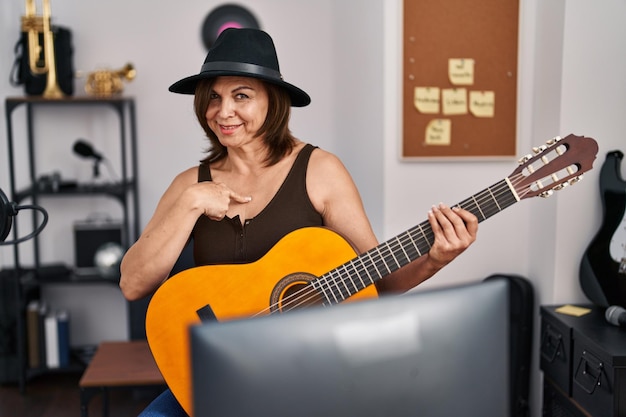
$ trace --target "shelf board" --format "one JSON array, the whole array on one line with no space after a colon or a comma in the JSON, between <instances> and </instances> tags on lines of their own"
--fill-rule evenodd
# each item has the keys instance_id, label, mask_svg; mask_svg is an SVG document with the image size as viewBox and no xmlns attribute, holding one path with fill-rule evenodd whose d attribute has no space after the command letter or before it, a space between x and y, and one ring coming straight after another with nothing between
<instances>
[{"instance_id":1,"label":"shelf board","mask_svg":"<svg viewBox=\"0 0 626 417\"><path fill-rule=\"evenodd\" d=\"M61 184L57 190L53 190L52 187L47 186L41 189L36 185L16 192L14 199L17 203L27 198L35 195L40 196L62 196L101 195L109 195L119 199L123 199L126 193L132 190L135 184L134 179L128 179L125 183L95 184Z\"/></svg>"}]
</instances>

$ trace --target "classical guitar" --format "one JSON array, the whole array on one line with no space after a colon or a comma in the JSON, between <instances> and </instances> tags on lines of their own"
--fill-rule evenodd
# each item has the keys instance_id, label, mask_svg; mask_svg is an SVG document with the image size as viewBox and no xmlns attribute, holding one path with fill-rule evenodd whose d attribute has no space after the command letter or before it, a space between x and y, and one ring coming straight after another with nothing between
<instances>
[{"instance_id":1,"label":"classical guitar","mask_svg":"<svg viewBox=\"0 0 626 417\"><path fill-rule=\"evenodd\" d=\"M351 245L339 235L325 228L306 228L294 231L283 238L260 260L247 264L200 266L183 271L163 283L153 296L147 311L146 328L147 338L155 360L168 385L185 410L190 414L192 405L191 372L188 332L189 325L200 323L202 317L213 317L219 321L283 312L303 306L320 304L326 306L377 295L374 283L428 252L435 238L427 220L403 233L358 256ZM570 135L562 139L555 138L520 160L520 164L511 175L461 202L457 205L473 213L482 221L523 199L538 196L547 197L554 191L578 181L583 173L591 169L599 147L593 138Z\"/></svg>"},{"instance_id":2,"label":"classical guitar","mask_svg":"<svg viewBox=\"0 0 626 417\"><path fill-rule=\"evenodd\" d=\"M601 306L619 305L626 308L626 181L622 179L620 167L623 156L623 152L615 150L608 153L600 171L600 192L603 210L603 219L601 227L591 241L583 255L580 266L580 278L581 287L588 298L594 303Z\"/></svg>"}]
</instances>

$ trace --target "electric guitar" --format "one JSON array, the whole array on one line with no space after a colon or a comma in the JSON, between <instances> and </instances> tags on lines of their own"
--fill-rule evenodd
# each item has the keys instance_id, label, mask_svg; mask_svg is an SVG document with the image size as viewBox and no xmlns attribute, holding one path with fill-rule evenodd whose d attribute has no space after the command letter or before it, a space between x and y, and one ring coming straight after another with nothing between
<instances>
[{"instance_id":1,"label":"electric guitar","mask_svg":"<svg viewBox=\"0 0 626 417\"><path fill-rule=\"evenodd\" d=\"M191 364L188 330L191 325L198 324L205 317L222 321L288 311L294 308L311 305L329 306L342 302L377 296L374 283L428 252L434 241L434 234L427 220L359 256L347 241L329 229L316 227L299 229L285 236L260 260L248 264L200 266L183 271L164 282L154 294L147 311L146 330L148 342L156 362L168 386L188 414L192 413ZM482 221L523 199L538 196L547 197L554 191L579 181L583 173L591 169L599 147L593 138L570 135L562 139L556 138L533 150L535 154L522 157L519 167L509 176L463 201L457 205L473 213Z\"/></svg>"},{"instance_id":2,"label":"electric guitar","mask_svg":"<svg viewBox=\"0 0 626 417\"><path fill-rule=\"evenodd\" d=\"M595 304L606 307L613 305L626 306L626 182L621 178L620 166L623 156L622 151L613 151L608 153L600 172L600 191L603 209L603 223L584 253L580 266L580 283L584 293Z\"/></svg>"}]
</instances>

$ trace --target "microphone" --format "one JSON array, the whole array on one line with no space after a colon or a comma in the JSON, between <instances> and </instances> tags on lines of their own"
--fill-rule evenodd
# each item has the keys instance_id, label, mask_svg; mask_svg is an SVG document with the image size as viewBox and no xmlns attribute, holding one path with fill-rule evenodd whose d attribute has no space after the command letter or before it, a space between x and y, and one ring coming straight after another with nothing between
<instances>
[{"instance_id":1,"label":"microphone","mask_svg":"<svg viewBox=\"0 0 626 417\"><path fill-rule=\"evenodd\" d=\"M84 157L90 157L95 159L99 161L103 159L102 155L101 155L95 151L91 144L83 140L79 139L75 143L73 147L73 151L77 154Z\"/></svg>"},{"instance_id":2,"label":"microphone","mask_svg":"<svg viewBox=\"0 0 626 417\"><path fill-rule=\"evenodd\" d=\"M619 306L614 305L607 308L605 313L605 317L608 322L616 326L621 327L626 327L626 309Z\"/></svg>"}]
</instances>

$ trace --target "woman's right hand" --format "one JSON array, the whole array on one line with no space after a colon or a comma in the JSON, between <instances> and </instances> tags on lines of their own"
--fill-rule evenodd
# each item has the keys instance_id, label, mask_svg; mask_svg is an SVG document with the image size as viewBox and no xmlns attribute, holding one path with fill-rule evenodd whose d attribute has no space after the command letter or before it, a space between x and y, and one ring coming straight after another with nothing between
<instances>
[{"instance_id":1,"label":"woman's right hand","mask_svg":"<svg viewBox=\"0 0 626 417\"><path fill-rule=\"evenodd\" d=\"M213 220L219 221L225 217L229 210L233 202L239 204L245 204L251 201L251 197L238 194L223 183L206 181L194 184L188 190L193 194L194 204L201 208L204 215Z\"/></svg>"}]
</instances>

